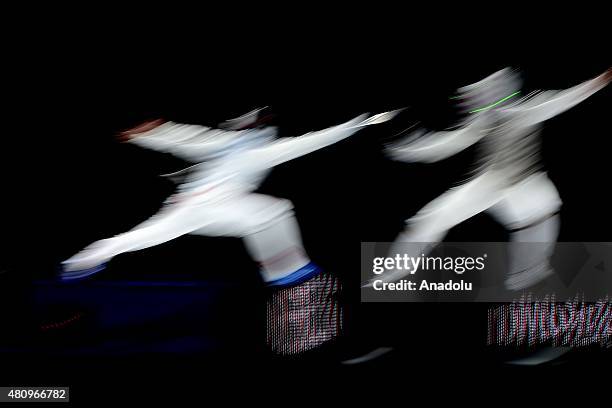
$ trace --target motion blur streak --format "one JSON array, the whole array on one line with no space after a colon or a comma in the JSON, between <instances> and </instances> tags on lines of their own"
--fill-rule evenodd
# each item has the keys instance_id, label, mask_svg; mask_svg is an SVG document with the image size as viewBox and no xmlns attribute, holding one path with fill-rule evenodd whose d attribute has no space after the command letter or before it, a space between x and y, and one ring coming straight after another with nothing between
<instances>
[{"instance_id":1,"label":"motion blur streak","mask_svg":"<svg viewBox=\"0 0 612 408\"><path fill-rule=\"evenodd\" d=\"M428 243L410 256L419 256L443 239L451 228L484 211L488 212L510 232L512 242L556 242L559 230L559 213L562 203L558 191L543 169L540 157L540 130L543 122L575 106L606 86L611 81L611 70L595 78L563 91L534 92L520 99L522 81L519 72L505 68L473 84L460 88L452 99L466 115L458 129L436 132L416 131L388 147L387 152L394 160L410 162L434 162L450 157L480 141L476 168L466 182L449 190L428 204L407 221L406 229L397 237L390 255L403 253L402 243ZM548 262L551 247L538 246L537 253L510 254L510 268L505 284L508 289L515 290L529 287L554 273ZM395 281L405 276L405 271L398 270L385 276L388 281Z\"/></svg>"},{"instance_id":2,"label":"motion blur streak","mask_svg":"<svg viewBox=\"0 0 612 408\"><path fill-rule=\"evenodd\" d=\"M520 300L509 304L502 305L488 310L488 331L487 344L491 346L499 346L534 347L538 345L548 344L557 347L567 346L576 347L597 344L603 346L612 339L612 305L607 298L594 303L581 302L577 299L569 302L555 302L554 297L538 301L524 297Z\"/></svg>"},{"instance_id":3,"label":"motion blur streak","mask_svg":"<svg viewBox=\"0 0 612 408\"><path fill-rule=\"evenodd\" d=\"M336 295L340 288L336 278L323 273L321 269L312 263L303 247L299 227L290 200L254 193L273 167L343 140L365 127L385 122L393 118L397 112L388 112L373 116L363 115L337 126L296 137L277 138L277 128L264 125L269 117L263 109L256 109L235 119L231 119L218 125L226 130L155 120L120 134L122 140L146 148L172 154L195 164L184 170L168 176L180 183L177 193L169 198L159 213L130 231L111 238L97 241L63 263L62 279L67 280L81 279L102 271L103 265L119 254L153 247L187 234L217 237L243 237L248 252L259 265L263 280L274 289L268 307L268 339L273 350L282 354L291 354L304 351L334 338L340 332L342 315Z\"/></svg>"}]
</instances>

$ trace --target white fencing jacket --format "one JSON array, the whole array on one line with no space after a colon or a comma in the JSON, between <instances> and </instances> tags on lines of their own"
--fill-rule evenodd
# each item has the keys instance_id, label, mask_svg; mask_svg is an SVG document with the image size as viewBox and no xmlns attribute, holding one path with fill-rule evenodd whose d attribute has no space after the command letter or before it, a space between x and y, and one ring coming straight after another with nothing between
<instances>
[{"instance_id":1,"label":"white fencing jacket","mask_svg":"<svg viewBox=\"0 0 612 408\"><path fill-rule=\"evenodd\" d=\"M497 106L472 114L464 126L455 130L435 132L417 131L388 147L388 152L391 157L400 161L429 163L444 159L460 152L478 142L482 141L478 155L475 175L491 170L496 170L507 183L512 184L521 180L540 169L539 142L539 133L541 129L541 123L575 106L606 86L606 82L603 75L566 90L560 91L535 92L513 103Z\"/></svg>"}]
</instances>

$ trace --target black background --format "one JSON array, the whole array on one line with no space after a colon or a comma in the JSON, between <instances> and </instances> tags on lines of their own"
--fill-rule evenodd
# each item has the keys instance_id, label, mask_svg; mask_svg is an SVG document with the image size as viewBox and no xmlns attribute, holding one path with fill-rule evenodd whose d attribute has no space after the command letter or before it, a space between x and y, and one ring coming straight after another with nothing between
<instances>
[{"instance_id":1,"label":"black background","mask_svg":"<svg viewBox=\"0 0 612 408\"><path fill-rule=\"evenodd\" d=\"M456 88L506 66L521 68L526 76L525 89L564 89L591 78L611 66L603 33L585 32L579 37L560 28L537 25L525 16L510 27L502 23L487 27L462 20L438 21L428 16L416 28L414 15L405 21L378 17L356 21L338 16L326 18L323 32L319 14L299 22L285 18L233 20L227 13L208 13L192 21L172 21L180 27L153 24L156 30L127 30L106 22L104 31L84 37L85 21L73 29L44 30L14 46L16 54L9 65L8 86L11 90L4 149L6 224L6 269L20 280L52 278L60 262L91 242L123 231L152 215L175 187L157 176L186 166L177 159L116 142L113 134L143 120L158 117L190 123L211 125L266 104L276 113L281 136L293 136L344 121L358 114L410 106L409 116L432 128L442 128L453 123L448 98ZM395 304L358 306L359 242L393 240L407 218L465 174L474 153L471 149L453 158L432 165L390 163L381 153L382 142L398 129L387 125L365 130L332 147L277 167L259 191L293 200L307 251L316 264L342 277L346 285L350 334L384 344L410 344L424 351L417 359L422 365L433 358L437 367L458 367L472 350L484 347L484 305ZM607 199L610 139L609 88L547 123L543 132L545 164L564 201L560 241L609 241L611 224ZM152 249L117 257L100 279L150 280L171 276L175 280L218 279L250 281L259 286L256 267L249 260L239 240L185 237ZM507 239L504 230L482 214L452 230L446 240L501 241Z\"/></svg>"}]
</instances>

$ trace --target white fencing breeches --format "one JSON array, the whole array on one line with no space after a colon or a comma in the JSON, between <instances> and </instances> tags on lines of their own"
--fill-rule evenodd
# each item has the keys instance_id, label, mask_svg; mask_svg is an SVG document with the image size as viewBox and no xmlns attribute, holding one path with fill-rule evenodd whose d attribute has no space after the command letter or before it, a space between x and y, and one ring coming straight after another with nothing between
<instances>
[{"instance_id":1,"label":"white fencing breeches","mask_svg":"<svg viewBox=\"0 0 612 408\"><path fill-rule=\"evenodd\" d=\"M397 238L391 250L391 254L406 253L406 248L411 248L407 255L416 257L425 254L444 238L449 230L464 221L484 211L490 214L510 231L511 242L531 242L554 243L557 238L559 229L558 212L562 203L556 188L544 172L536 173L522 181L507 187L502 172L490 171L478 176L467 183L451 189L428 204L413 217L407 221L407 227ZM524 264L514 261L522 258L511 253L510 277L527 269ZM387 275L386 280L397 280L405 275L407 271L396 271ZM547 246L547 250L538 254L542 261L551 254L552 248ZM403 246L402 243L418 243L418 245ZM518 286L507 281L507 286L514 288ZM541 272L549 274L549 267ZM526 285L528 280L519 279Z\"/></svg>"},{"instance_id":2,"label":"white fencing breeches","mask_svg":"<svg viewBox=\"0 0 612 408\"><path fill-rule=\"evenodd\" d=\"M244 193L225 200L213 201L203 201L196 196L184 199L178 203L165 205L160 212L128 232L96 242L63 263L66 270L75 270L92 268L105 262L122 253L140 250L161 244L187 234L210 236L240 237L244 239L247 249L254 260L260 264L262 274L265 281L276 280L292 273L310 262L303 248L298 225L292 210L293 204L288 200L252 193Z\"/></svg>"},{"instance_id":3,"label":"white fencing breeches","mask_svg":"<svg viewBox=\"0 0 612 408\"><path fill-rule=\"evenodd\" d=\"M342 309L337 297L341 287L338 279L330 274L322 273L321 269L309 260L302 245L299 228L290 201L260 194L244 193L216 200L204 200L196 195L182 195L180 201L166 206L157 214L130 231L111 238L96 242L64 263L64 270L77 275L76 279L92 274L86 269L92 269L94 273L100 270L100 266L121 253L139 250L161 244L186 234L210 236L242 237L249 254L259 265L262 276L267 285L274 288L267 300L266 341L273 352L284 355L297 354L315 348L339 336L342 326Z\"/></svg>"}]
</instances>

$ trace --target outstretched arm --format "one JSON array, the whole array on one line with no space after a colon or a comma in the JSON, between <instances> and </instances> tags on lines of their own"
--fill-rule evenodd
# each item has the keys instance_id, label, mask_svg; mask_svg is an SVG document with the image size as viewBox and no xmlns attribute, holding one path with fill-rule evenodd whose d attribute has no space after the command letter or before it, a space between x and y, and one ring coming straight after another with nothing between
<instances>
[{"instance_id":1,"label":"outstretched arm","mask_svg":"<svg viewBox=\"0 0 612 408\"><path fill-rule=\"evenodd\" d=\"M185 160L193 162L199 162L207 158L233 143L243 131L229 131L214 129L202 126L181 124L156 120L142 125L134 129L121 133L120 138L125 141L150 149L173 154ZM261 131L273 132L273 128L268 128Z\"/></svg>"},{"instance_id":2,"label":"outstretched arm","mask_svg":"<svg viewBox=\"0 0 612 408\"><path fill-rule=\"evenodd\" d=\"M385 122L393 118L400 111L393 111L377 115L367 118L367 115L362 115L340 125L332 127L319 131L311 132L298 137L294 137L282 138L264 147L253 149L245 153L244 160L259 168L270 168L280 164L323 148L338 142L352 135L366 126Z\"/></svg>"},{"instance_id":3,"label":"outstretched arm","mask_svg":"<svg viewBox=\"0 0 612 408\"><path fill-rule=\"evenodd\" d=\"M449 157L460 152L479 141L484 135L477 123L477 121L460 129L452 131L428 132L421 130L412 133L405 138L387 147L386 152L394 160L409 162L419 162L432 163Z\"/></svg>"},{"instance_id":4,"label":"outstretched arm","mask_svg":"<svg viewBox=\"0 0 612 408\"><path fill-rule=\"evenodd\" d=\"M606 86L612 78L612 70L610 68L604 73L595 78L563 91L548 91L541 93L532 99L522 104L504 109L499 109L501 114L508 115L508 119L512 119L516 125L528 127L547 120L575 106Z\"/></svg>"}]
</instances>

